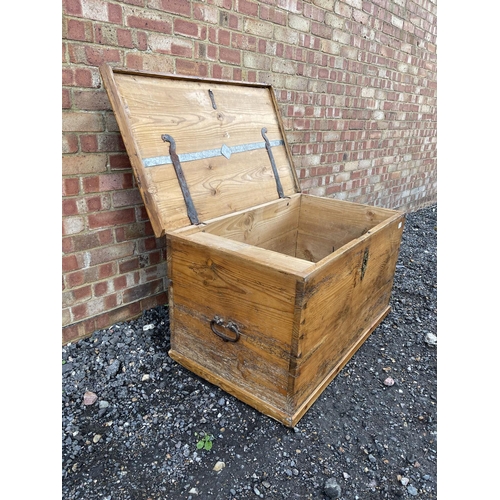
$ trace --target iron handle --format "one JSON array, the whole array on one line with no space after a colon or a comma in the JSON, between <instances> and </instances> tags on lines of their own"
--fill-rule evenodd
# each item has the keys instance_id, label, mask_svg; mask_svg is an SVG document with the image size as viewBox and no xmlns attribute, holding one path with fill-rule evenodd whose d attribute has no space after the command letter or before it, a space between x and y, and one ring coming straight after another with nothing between
<instances>
[{"instance_id":1,"label":"iron handle","mask_svg":"<svg viewBox=\"0 0 500 500\"><path fill-rule=\"evenodd\" d=\"M231 321L225 324L223 319L217 316L214 316L210 323L211 328L213 332L225 342L237 342L240 337L240 333L236 324ZM235 336L227 336L224 332L217 329L216 325L226 329L232 332Z\"/></svg>"}]
</instances>

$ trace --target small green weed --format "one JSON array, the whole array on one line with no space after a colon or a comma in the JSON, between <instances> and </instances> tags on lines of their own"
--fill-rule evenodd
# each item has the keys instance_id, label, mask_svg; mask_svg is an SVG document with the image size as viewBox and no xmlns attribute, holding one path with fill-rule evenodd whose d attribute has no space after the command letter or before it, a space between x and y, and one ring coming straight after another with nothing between
<instances>
[{"instance_id":1,"label":"small green weed","mask_svg":"<svg viewBox=\"0 0 500 500\"><path fill-rule=\"evenodd\" d=\"M209 451L212 449L214 436L210 434L202 432L201 434L195 433L196 434L194 435L198 437L197 446L196 444L197 449L203 449Z\"/></svg>"}]
</instances>

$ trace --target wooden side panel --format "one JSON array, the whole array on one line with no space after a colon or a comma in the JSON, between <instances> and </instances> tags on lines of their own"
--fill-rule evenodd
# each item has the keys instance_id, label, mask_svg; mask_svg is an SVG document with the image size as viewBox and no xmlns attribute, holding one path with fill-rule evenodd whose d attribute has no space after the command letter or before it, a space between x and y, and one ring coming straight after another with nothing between
<instances>
[{"instance_id":1,"label":"wooden side panel","mask_svg":"<svg viewBox=\"0 0 500 500\"><path fill-rule=\"evenodd\" d=\"M108 69L109 78L104 79L109 93L116 97L112 103L131 161L137 165L133 168L141 184L144 201L152 215L157 236L159 223L162 232L190 225L185 203L173 165L167 162L152 166L145 166L151 158L170 157L170 143L162 141L162 135L167 134L174 138L177 156L211 151L257 143L264 144L262 129L266 128L268 141L285 140L280 119L277 115L271 87L243 85L214 81L203 81L115 70L112 75ZM220 154L193 160L181 160L182 170L200 221L204 221L259 205L279 198L270 160L265 148L234 152L227 157ZM287 145L279 145L271 148L285 195L289 195L300 191Z\"/></svg>"},{"instance_id":2,"label":"wooden side panel","mask_svg":"<svg viewBox=\"0 0 500 500\"><path fill-rule=\"evenodd\" d=\"M296 353L297 361L294 392L296 406L300 406L323 380L340 367L351 357L362 342L388 312L394 274L404 223L404 214L391 216L392 217L374 229L372 233L352 243L317 268L306 281L300 328L298 349Z\"/></svg>"},{"instance_id":3,"label":"wooden side panel","mask_svg":"<svg viewBox=\"0 0 500 500\"><path fill-rule=\"evenodd\" d=\"M312 261L317 262L333 252L364 234L377 225L394 215L395 211L364 205L332 199L316 197L309 195L302 195L302 199L297 246L297 257Z\"/></svg>"},{"instance_id":4,"label":"wooden side panel","mask_svg":"<svg viewBox=\"0 0 500 500\"><path fill-rule=\"evenodd\" d=\"M269 414L269 408L274 408L274 416L286 413L288 401L288 386L291 344L294 329L295 293L298 277L292 272L285 272L282 267L263 264L230 250L216 247L217 241L222 241L221 246L239 245L265 254L270 252L233 242L207 234L198 233L185 238L169 234L169 271L172 282L171 295L171 356L199 375L229 390L237 397L253 395L253 399L245 401L256 408ZM240 335L238 342L225 342L211 330L211 321L216 316L222 318L226 324L230 321L237 325ZM212 240L215 245L208 245Z\"/></svg>"},{"instance_id":5,"label":"wooden side panel","mask_svg":"<svg viewBox=\"0 0 500 500\"><path fill-rule=\"evenodd\" d=\"M280 234L263 242L259 246L262 248L279 253L295 257L297 236L297 231L295 228Z\"/></svg>"},{"instance_id":6,"label":"wooden side panel","mask_svg":"<svg viewBox=\"0 0 500 500\"><path fill-rule=\"evenodd\" d=\"M211 223L202 231L217 235L222 237L290 255L295 257L296 240L300 207L300 194L287 198L278 200L270 204L246 211L237 215L227 217Z\"/></svg>"}]
</instances>

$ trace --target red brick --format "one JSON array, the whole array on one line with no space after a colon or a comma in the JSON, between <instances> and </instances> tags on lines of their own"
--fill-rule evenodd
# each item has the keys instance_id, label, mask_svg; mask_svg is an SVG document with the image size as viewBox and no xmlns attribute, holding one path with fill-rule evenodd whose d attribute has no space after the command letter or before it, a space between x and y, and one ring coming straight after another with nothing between
<instances>
[{"instance_id":1,"label":"red brick","mask_svg":"<svg viewBox=\"0 0 500 500\"><path fill-rule=\"evenodd\" d=\"M90 152L90 153L98 151L98 147L97 136L94 134L90 135L83 135L80 137L81 147L83 152Z\"/></svg>"},{"instance_id":2,"label":"red brick","mask_svg":"<svg viewBox=\"0 0 500 500\"><path fill-rule=\"evenodd\" d=\"M172 34L172 23L169 21L161 21L150 19L133 16L127 17L127 25L131 28L136 28L143 29L149 31L154 31L167 34Z\"/></svg>"},{"instance_id":3,"label":"red brick","mask_svg":"<svg viewBox=\"0 0 500 500\"><path fill-rule=\"evenodd\" d=\"M121 290L125 289L127 285L127 281L126 276L119 276L113 280L114 288L116 290Z\"/></svg>"},{"instance_id":4,"label":"red brick","mask_svg":"<svg viewBox=\"0 0 500 500\"><path fill-rule=\"evenodd\" d=\"M95 196L97 197L89 197L85 199L85 203L87 208L87 212L93 212L102 210L103 208L102 198L99 196Z\"/></svg>"},{"instance_id":5,"label":"red brick","mask_svg":"<svg viewBox=\"0 0 500 500\"><path fill-rule=\"evenodd\" d=\"M205 26L201 26L197 23L192 22L181 19L174 19L174 33L191 37L199 39L205 39L207 31Z\"/></svg>"},{"instance_id":6,"label":"red brick","mask_svg":"<svg viewBox=\"0 0 500 500\"><path fill-rule=\"evenodd\" d=\"M145 32L141 31L136 31L136 48L144 51L148 49L147 39L147 35Z\"/></svg>"},{"instance_id":7,"label":"red brick","mask_svg":"<svg viewBox=\"0 0 500 500\"><path fill-rule=\"evenodd\" d=\"M108 281L98 283L94 284L93 288L94 294L96 297L105 295L107 293L108 289Z\"/></svg>"},{"instance_id":8,"label":"red brick","mask_svg":"<svg viewBox=\"0 0 500 500\"><path fill-rule=\"evenodd\" d=\"M83 304L79 304L75 306L71 307L71 311L74 321L78 321L82 320L87 317L87 306L84 302Z\"/></svg>"},{"instance_id":9,"label":"red brick","mask_svg":"<svg viewBox=\"0 0 500 500\"><path fill-rule=\"evenodd\" d=\"M69 15L77 16L81 16L82 14L81 0L63 0L63 8L65 13Z\"/></svg>"},{"instance_id":10,"label":"red brick","mask_svg":"<svg viewBox=\"0 0 500 500\"><path fill-rule=\"evenodd\" d=\"M89 87L89 88L94 86L93 81L93 77L92 72L88 69L81 68L77 68L75 71L74 78L76 86L83 87Z\"/></svg>"},{"instance_id":11,"label":"red brick","mask_svg":"<svg viewBox=\"0 0 500 500\"><path fill-rule=\"evenodd\" d=\"M208 69L207 64L199 62L178 59L176 62L176 72L183 75L190 76L199 76L204 77L208 76Z\"/></svg>"},{"instance_id":12,"label":"red brick","mask_svg":"<svg viewBox=\"0 0 500 500\"><path fill-rule=\"evenodd\" d=\"M311 33L317 36L324 38L331 39L332 35L332 28L322 23L319 23L313 22L311 26Z\"/></svg>"},{"instance_id":13,"label":"red brick","mask_svg":"<svg viewBox=\"0 0 500 500\"><path fill-rule=\"evenodd\" d=\"M63 178L62 183L62 196L70 196L77 195L79 192L79 179L77 178Z\"/></svg>"},{"instance_id":14,"label":"red brick","mask_svg":"<svg viewBox=\"0 0 500 500\"><path fill-rule=\"evenodd\" d=\"M72 271L77 269L80 267L78 263L77 258L75 255L64 255L62 259L62 271L65 272Z\"/></svg>"},{"instance_id":15,"label":"red brick","mask_svg":"<svg viewBox=\"0 0 500 500\"><path fill-rule=\"evenodd\" d=\"M62 341L63 345L64 345L70 342L74 342L80 339L90 336L96 329L96 323L94 318L92 318L87 320L78 322L78 323L64 327L62 331Z\"/></svg>"},{"instance_id":16,"label":"red brick","mask_svg":"<svg viewBox=\"0 0 500 500\"><path fill-rule=\"evenodd\" d=\"M138 189L129 189L125 190L117 191L113 193L113 205L115 208L124 207L132 205L138 205L142 204L142 199L141 194Z\"/></svg>"},{"instance_id":17,"label":"red brick","mask_svg":"<svg viewBox=\"0 0 500 500\"><path fill-rule=\"evenodd\" d=\"M120 151L124 149L124 145L121 136L118 134L95 134L83 135L80 136L80 142L82 151L86 153L104 152L115 151Z\"/></svg>"},{"instance_id":18,"label":"red brick","mask_svg":"<svg viewBox=\"0 0 500 500\"><path fill-rule=\"evenodd\" d=\"M138 258L134 258L129 260L124 261L119 264L119 272L123 274L132 271L139 269L139 260Z\"/></svg>"},{"instance_id":19,"label":"red brick","mask_svg":"<svg viewBox=\"0 0 500 500\"><path fill-rule=\"evenodd\" d=\"M107 212L103 212L89 215L88 220L89 228L94 229L96 228L113 226L121 224L129 224L135 221L135 213L134 209L124 209L122 210L118 210Z\"/></svg>"},{"instance_id":20,"label":"red brick","mask_svg":"<svg viewBox=\"0 0 500 500\"><path fill-rule=\"evenodd\" d=\"M78 209L77 204L75 199L63 199L62 204L62 215L65 216L75 215L78 214Z\"/></svg>"},{"instance_id":21,"label":"red brick","mask_svg":"<svg viewBox=\"0 0 500 500\"><path fill-rule=\"evenodd\" d=\"M149 253L149 261L151 265L156 265L164 261L165 260L161 251L154 251Z\"/></svg>"},{"instance_id":22,"label":"red brick","mask_svg":"<svg viewBox=\"0 0 500 500\"><path fill-rule=\"evenodd\" d=\"M156 238L152 237L153 238L147 238L144 240L143 241L145 251L148 252L148 251L156 249L157 242Z\"/></svg>"},{"instance_id":23,"label":"red brick","mask_svg":"<svg viewBox=\"0 0 500 500\"><path fill-rule=\"evenodd\" d=\"M114 4L110 3L109 2L107 6L108 8L108 20L112 23L121 25L123 20L122 14L122 10L121 6ZM142 0L138 0L140 1L135 5L143 5L143 4ZM132 2L125 2L128 3L134 3Z\"/></svg>"},{"instance_id":24,"label":"red brick","mask_svg":"<svg viewBox=\"0 0 500 500\"><path fill-rule=\"evenodd\" d=\"M134 54L127 54L126 62L126 66L131 69L134 70L142 70L143 68L143 57L142 55Z\"/></svg>"},{"instance_id":25,"label":"red brick","mask_svg":"<svg viewBox=\"0 0 500 500\"><path fill-rule=\"evenodd\" d=\"M134 242L125 242L125 243L110 245L105 247L92 249L88 252L90 259L90 265L92 266L102 264L108 262L113 262L119 259L129 258L133 255L134 249Z\"/></svg>"},{"instance_id":26,"label":"red brick","mask_svg":"<svg viewBox=\"0 0 500 500\"><path fill-rule=\"evenodd\" d=\"M84 272L80 271L76 271L78 272L71 273L66 275L66 281L68 285L69 288L72 288L83 285L85 282L85 276Z\"/></svg>"},{"instance_id":27,"label":"red brick","mask_svg":"<svg viewBox=\"0 0 500 500\"><path fill-rule=\"evenodd\" d=\"M111 230L105 230L101 231L77 235L72 236L74 251L83 251L98 247L104 244L107 244L111 242Z\"/></svg>"},{"instance_id":28,"label":"red brick","mask_svg":"<svg viewBox=\"0 0 500 500\"><path fill-rule=\"evenodd\" d=\"M137 207L136 211L137 213L137 220L140 221L148 221L149 219L146 209L144 205L140 205L142 206Z\"/></svg>"},{"instance_id":29,"label":"red brick","mask_svg":"<svg viewBox=\"0 0 500 500\"><path fill-rule=\"evenodd\" d=\"M242 70L239 68L233 68L232 79L235 81L241 81L243 80L242 75Z\"/></svg>"},{"instance_id":30,"label":"red brick","mask_svg":"<svg viewBox=\"0 0 500 500\"><path fill-rule=\"evenodd\" d=\"M231 34L229 31L223 30L218 30L217 37L218 43L221 45L225 46L229 46L231 42Z\"/></svg>"},{"instance_id":31,"label":"red brick","mask_svg":"<svg viewBox=\"0 0 500 500\"><path fill-rule=\"evenodd\" d=\"M214 45L208 45L207 49L207 53L206 56L208 59L215 60L217 59L217 47Z\"/></svg>"},{"instance_id":32,"label":"red brick","mask_svg":"<svg viewBox=\"0 0 500 500\"><path fill-rule=\"evenodd\" d=\"M114 308L118 305L118 301L116 293L111 295L108 295L108 296L104 298L104 304L107 310L108 309L109 310Z\"/></svg>"},{"instance_id":33,"label":"red brick","mask_svg":"<svg viewBox=\"0 0 500 500\"><path fill-rule=\"evenodd\" d=\"M110 168L113 170L126 169L130 169L131 167L130 161L128 155L124 154L110 154L109 156L109 160Z\"/></svg>"},{"instance_id":34,"label":"red brick","mask_svg":"<svg viewBox=\"0 0 500 500\"><path fill-rule=\"evenodd\" d=\"M137 224L132 224L115 229L115 237L117 242L120 242L130 240L134 240L146 236L145 223L135 223Z\"/></svg>"},{"instance_id":35,"label":"red brick","mask_svg":"<svg viewBox=\"0 0 500 500\"><path fill-rule=\"evenodd\" d=\"M73 93L73 103L76 108L82 111L95 111L106 110L110 109L110 104L106 92L103 90L85 90L79 91L75 90Z\"/></svg>"},{"instance_id":36,"label":"red brick","mask_svg":"<svg viewBox=\"0 0 500 500\"><path fill-rule=\"evenodd\" d=\"M76 134L69 134L65 133L67 134L63 134L62 141L62 153L65 154L77 153L78 151L78 138Z\"/></svg>"},{"instance_id":37,"label":"red brick","mask_svg":"<svg viewBox=\"0 0 500 500\"><path fill-rule=\"evenodd\" d=\"M170 47L171 55L176 56L187 57L191 57L193 51L192 46L187 46L181 43L177 43L173 41Z\"/></svg>"},{"instance_id":38,"label":"red brick","mask_svg":"<svg viewBox=\"0 0 500 500\"><path fill-rule=\"evenodd\" d=\"M74 252L74 250L73 241L71 237L64 237L64 233L63 232L62 245L62 251L64 254L68 254Z\"/></svg>"},{"instance_id":39,"label":"red brick","mask_svg":"<svg viewBox=\"0 0 500 500\"><path fill-rule=\"evenodd\" d=\"M71 19L67 21L67 28L66 37L71 40L90 41L87 37L86 30L86 25L88 24L80 20Z\"/></svg>"},{"instance_id":40,"label":"red brick","mask_svg":"<svg viewBox=\"0 0 500 500\"><path fill-rule=\"evenodd\" d=\"M70 93L68 89L62 89L62 109L67 109L71 108L71 100Z\"/></svg>"},{"instance_id":41,"label":"red brick","mask_svg":"<svg viewBox=\"0 0 500 500\"><path fill-rule=\"evenodd\" d=\"M121 174L115 173L117 174L110 174L87 177L83 179L83 188L85 193L112 191L123 189L129 189L133 187L133 177L131 173L125 173Z\"/></svg>"},{"instance_id":42,"label":"red brick","mask_svg":"<svg viewBox=\"0 0 500 500\"><path fill-rule=\"evenodd\" d=\"M74 289L72 293L75 301L81 301L85 299L87 299L91 297L91 287L92 286L89 285Z\"/></svg>"},{"instance_id":43,"label":"red brick","mask_svg":"<svg viewBox=\"0 0 500 500\"><path fill-rule=\"evenodd\" d=\"M141 306L143 310L147 310L155 307L163 305L168 304L168 297L166 292L160 292L159 294L151 296L146 297L140 301Z\"/></svg>"},{"instance_id":44,"label":"red brick","mask_svg":"<svg viewBox=\"0 0 500 500\"><path fill-rule=\"evenodd\" d=\"M235 64L239 65L241 64L241 60L240 51L223 47L219 47L219 57L221 62L225 62L231 64Z\"/></svg>"},{"instance_id":45,"label":"red brick","mask_svg":"<svg viewBox=\"0 0 500 500\"><path fill-rule=\"evenodd\" d=\"M96 325L96 328L101 329L106 328L118 322L122 321L126 321L135 317L139 315L142 311L138 303L120 307L115 309L97 316L95 321Z\"/></svg>"},{"instance_id":46,"label":"red brick","mask_svg":"<svg viewBox=\"0 0 500 500\"><path fill-rule=\"evenodd\" d=\"M159 292L163 289L163 284L161 278L160 280L153 281L135 286L127 289L123 291L123 303L133 302L142 299Z\"/></svg>"},{"instance_id":47,"label":"red brick","mask_svg":"<svg viewBox=\"0 0 500 500\"><path fill-rule=\"evenodd\" d=\"M191 2L188 0L163 0L161 3L164 10L175 14L179 14L185 16L189 16L191 13Z\"/></svg>"},{"instance_id":48,"label":"red brick","mask_svg":"<svg viewBox=\"0 0 500 500\"><path fill-rule=\"evenodd\" d=\"M253 2L246 0L238 0L238 12L242 14L245 14L251 16L256 17L258 13L258 4L257 2Z\"/></svg>"},{"instance_id":49,"label":"red brick","mask_svg":"<svg viewBox=\"0 0 500 500\"><path fill-rule=\"evenodd\" d=\"M133 48L134 44L132 38L132 32L128 30L122 29L118 29L117 32L117 41L119 46L122 47Z\"/></svg>"},{"instance_id":50,"label":"red brick","mask_svg":"<svg viewBox=\"0 0 500 500\"><path fill-rule=\"evenodd\" d=\"M107 263L98 267L98 279L101 279L108 278L114 274L115 274L115 264L113 263Z\"/></svg>"},{"instance_id":51,"label":"red brick","mask_svg":"<svg viewBox=\"0 0 500 500\"><path fill-rule=\"evenodd\" d=\"M120 62L120 52L116 49L86 47L85 51L87 63L93 66L98 66L104 63Z\"/></svg>"}]
</instances>

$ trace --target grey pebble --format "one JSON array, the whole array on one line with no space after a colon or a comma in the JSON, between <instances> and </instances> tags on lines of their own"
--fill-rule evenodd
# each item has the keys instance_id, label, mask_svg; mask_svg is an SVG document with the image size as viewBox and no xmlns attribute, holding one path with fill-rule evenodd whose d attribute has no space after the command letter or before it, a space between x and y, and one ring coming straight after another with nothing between
<instances>
[{"instance_id":1,"label":"grey pebble","mask_svg":"<svg viewBox=\"0 0 500 500\"><path fill-rule=\"evenodd\" d=\"M412 485L409 485L407 488L408 493L413 496L416 496L418 493L417 489Z\"/></svg>"},{"instance_id":2,"label":"grey pebble","mask_svg":"<svg viewBox=\"0 0 500 500\"><path fill-rule=\"evenodd\" d=\"M325 483L324 487L324 491L327 496L332 499L336 499L340 498L341 494L341 488L340 486L334 478L329 478Z\"/></svg>"},{"instance_id":3,"label":"grey pebble","mask_svg":"<svg viewBox=\"0 0 500 500\"><path fill-rule=\"evenodd\" d=\"M114 360L111 365L109 365L106 369L106 375L108 379L114 377L118 373L121 364L119 360Z\"/></svg>"}]
</instances>

